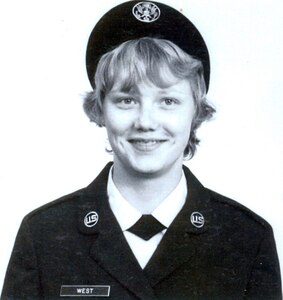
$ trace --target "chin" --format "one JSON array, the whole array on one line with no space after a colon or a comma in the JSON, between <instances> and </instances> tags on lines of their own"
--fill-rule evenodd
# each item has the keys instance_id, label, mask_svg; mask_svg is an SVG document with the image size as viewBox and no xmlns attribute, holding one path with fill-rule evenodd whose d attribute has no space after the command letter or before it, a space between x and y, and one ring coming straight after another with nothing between
<instances>
[{"instance_id":1,"label":"chin","mask_svg":"<svg viewBox=\"0 0 283 300\"><path fill-rule=\"evenodd\" d=\"M162 164L159 163L161 162L155 163L151 160L143 159L142 160L138 160L130 161L129 160L128 169L132 169L135 173L146 174L153 174L160 171L162 168Z\"/></svg>"},{"instance_id":2,"label":"chin","mask_svg":"<svg viewBox=\"0 0 283 300\"><path fill-rule=\"evenodd\" d=\"M132 165L132 168L137 175L139 174L144 176L151 177L159 175L157 176L159 176L165 172L169 169L170 169L170 166L161 162L160 159L158 162L157 160L153 161L151 161L153 160L144 162L146 161L136 163Z\"/></svg>"}]
</instances>

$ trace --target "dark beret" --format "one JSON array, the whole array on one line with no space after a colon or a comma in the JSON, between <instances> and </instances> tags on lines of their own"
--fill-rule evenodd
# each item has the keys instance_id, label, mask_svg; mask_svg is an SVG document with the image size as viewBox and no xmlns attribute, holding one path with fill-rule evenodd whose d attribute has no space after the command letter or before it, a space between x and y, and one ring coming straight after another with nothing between
<instances>
[{"instance_id":1,"label":"dark beret","mask_svg":"<svg viewBox=\"0 0 283 300\"><path fill-rule=\"evenodd\" d=\"M89 81L94 88L94 77L97 65L102 55L118 46L125 41L145 37L152 37L165 39L174 43L190 55L202 61L204 70L204 78L206 83L207 91L209 86L210 67L209 54L205 42L197 28L181 13L175 9L167 5L158 2L148 1L128 1L113 8L104 15L95 26L90 35L87 47L86 56L86 65Z\"/></svg>"}]
</instances>

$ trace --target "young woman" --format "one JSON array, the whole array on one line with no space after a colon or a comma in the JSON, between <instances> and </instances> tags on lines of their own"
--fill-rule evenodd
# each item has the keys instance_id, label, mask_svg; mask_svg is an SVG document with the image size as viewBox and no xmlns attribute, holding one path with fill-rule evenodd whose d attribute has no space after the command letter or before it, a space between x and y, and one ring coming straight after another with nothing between
<instances>
[{"instance_id":1,"label":"young woman","mask_svg":"<svg viewBox=\"0 0 283 300\"><path fill-rule=\"evenodd\" d=\"M209 80L209 59L205 44L195 27L177 11L159 3L131 1L118 6L105 15L94 29L88 45L87 62L89 77L94 90L86 95L84 108L91 121L106 127L114 159L89 186L38 209L26 216L21 226L10 261L3 290L4 299L75 297L105 297L119 299L281 299L280 275L277 255L272 230L268 223L243 206L202 186L189 169L183 166L183 159L194 155L198 142L196 131L202 122L211 118L215 109L207 103L206 96ZM110 20L117 31L108 28ZM175 23L169 27L168 22L173 19Z\"/></svg>"}]
</instances>

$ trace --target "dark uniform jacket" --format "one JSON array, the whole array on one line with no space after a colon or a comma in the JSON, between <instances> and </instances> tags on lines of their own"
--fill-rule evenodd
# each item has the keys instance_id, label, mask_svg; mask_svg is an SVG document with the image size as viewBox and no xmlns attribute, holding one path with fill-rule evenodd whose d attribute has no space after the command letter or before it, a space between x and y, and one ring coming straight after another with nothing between
<instances>
[{"instance_id":1,"label":"dark uniform jacket","mask_svg":"<svg viewBox=\"0 0 283 300\"><path fill-rule=\"evenodd\" d=\"M184 166L184 170L188 185L188 194L186 203L167 231L146 267L142 270L128 245L107 201L107 181L110 165L109 163L98 177L87 187L44 206L27 215L21 225L8 267L1 299L69 299L73 296L77 299L102 299L107 298L123 300L132 299L169 299L173 300L196 299L281 299L280 273L273 233L269 224L249 210L239 204L203 187L190 171ZM95 212L97 223L91 227L85 225L85 216L90 212ZM203 227L199 226L191 220L192 213L201 213L204 219Z\"/></svg>"}]
</instances>

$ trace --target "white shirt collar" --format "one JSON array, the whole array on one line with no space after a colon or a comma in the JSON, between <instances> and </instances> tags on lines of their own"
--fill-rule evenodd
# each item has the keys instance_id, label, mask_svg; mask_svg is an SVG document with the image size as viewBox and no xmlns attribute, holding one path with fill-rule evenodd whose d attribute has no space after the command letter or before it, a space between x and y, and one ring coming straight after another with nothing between
<instances>
[{"instance_id":1,"label":"white shirt collar","mask_svg":"<svg viewBox=\"0 0 283 300\"><path fill-rule=\"evenodd\" d=\"M137 222L137 221L142 215L139 211L128 202L121 194L115 185L112 178L112 174L113 166L109 172L107 189L109 200L110 207L116 218L122 230L125 231ZM187 186L185 176L183 172L180 181L176 187L162 202L152 213L153 216L166 227L168 228L182 208L186 200L187 192Z\"/></svg>"}]
</instances>

